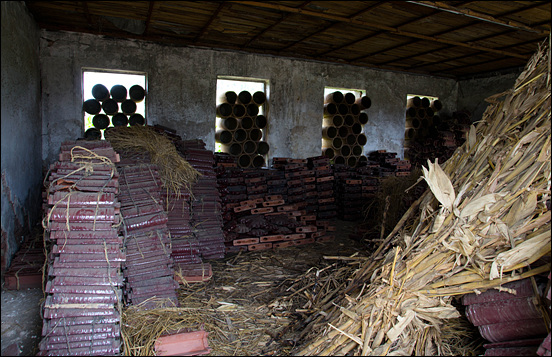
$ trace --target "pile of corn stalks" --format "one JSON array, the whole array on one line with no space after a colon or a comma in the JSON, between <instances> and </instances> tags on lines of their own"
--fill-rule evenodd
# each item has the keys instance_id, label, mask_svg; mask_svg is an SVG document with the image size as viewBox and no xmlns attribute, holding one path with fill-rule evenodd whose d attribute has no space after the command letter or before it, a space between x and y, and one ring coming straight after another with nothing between
<instances>
[{"instance_id":1,"label":"pile of corn stalks","mask_svg":"<svg viewBox=\"0 0 552 357\"><path fill-rule=\"evenodd\" d=\"M550 44L544 42L529 62L512 89L488 98L489 106L477 126L471 128L468 139L441 168L436 160L423 169L423 178L430 188L411 207L370 259L352 273L351 278L331 302L315 307L319 310L309 318L308 335L297 354L302 355L430 355L450 353L444 346L441 334L445 323L461 316L452 303L455 296L501 287L504 283L540 274L548 275L550 267L551 212L545 207L550 195L551 166L550 75Z\"/></svg>"}]
</instances>

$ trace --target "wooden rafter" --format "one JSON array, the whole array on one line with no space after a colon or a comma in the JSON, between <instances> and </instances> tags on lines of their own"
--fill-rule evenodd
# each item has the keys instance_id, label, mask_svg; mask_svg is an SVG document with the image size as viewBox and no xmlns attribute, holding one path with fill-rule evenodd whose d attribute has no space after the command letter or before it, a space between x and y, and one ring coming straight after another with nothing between
<instances>
[{"instance_id":1,"label":"wooden rafter","mask_svg":"<svg viewBox=\"0 0 552 357\"><path fill-rule=\"evenodd\" d=\"M425 6L459 15L471 17L483 21L520 30L536 33L542 35L549 35L551 31L537 29L513 20L502 20L492 16L468 9L466 9L455 7L444 2L426 1L407 1L418 5Z\"/></svg>"},{"instance_id":2,"label":"wooden rafter","mask_svg":"<svg viewBox=\"0 0 552 357\"><path fill-rule=\"evenodd\" d=\"M346 17L296 8L277 4L252 1L230 1L232 2L250 6L273 9L281 11L298 13L331 21L350 23L365 27L378 29L387 31L394 34L435 42L450 44L462 47L470 48L474 50L479 50L511 57L519 58L525 60L529 59L529 56L519 54L514 52L508 52L482 46L430 36L405 31L389 26L378 24L357 19L350 19Z\"/></svg>"},{"instance_id":3,"label":"wooden rafter","mask_svg":"<svg viewBox=\"0 0 552 357\"><path fill-rule=\"evenodd\" d=\"M226 6L225 2L221 2L215 11L204 26L203 27L200 32L195 38L192 42L197 43L201 38L207 31L209 27L215 19L216 19L222 9L223 10Z\"/></svg>"},{"instance_id":4,"label":"wooden rafter","mask_svg":"<svg viewBox=\"0 0 552 357\"><path fill-rule=\"evenodd\" d=\"M149 29L149 27L151 20L155 1L150 1L149 4L148 12L145 24L144 34L147 34Z\"/></svg>"},{"instance_id":5,"label":"wooden rafter","mask_svg":"<svg viewBox=\"0 0 552 357\"><path fill-rule=\"evenodd\" d=\"M242 44L241 49L243 49L249 46L250 44L263 35L267 32L271 30L275 27L280 24L284 21L290 16L293 14L291 13L284 13L279 20L274 23L257 34L249 40L243 45ZM311 1L307 1L305 2L299 6L299 8L303 8L309 4L311 3Z\"/></svg>"}]
</instances>

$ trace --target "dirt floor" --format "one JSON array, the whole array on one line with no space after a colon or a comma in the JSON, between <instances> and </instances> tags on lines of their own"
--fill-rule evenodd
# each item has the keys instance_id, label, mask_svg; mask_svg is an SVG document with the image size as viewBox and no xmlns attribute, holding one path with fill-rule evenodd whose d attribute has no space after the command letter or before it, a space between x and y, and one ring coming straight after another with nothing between
<instances>
[{"instance_id":1,"label":"dirt floor","mask_svg":"<svg viewBox=\"0 0 552 357\"><path fill-rule=\"evenodd\" d=\"M205 261L212 265L213 275L210 281L182 286L179 290L180 307L166 312L171 320L177 320L179 327L184 326L191 329L204 328L208 333L209 346L212 350L210 355L291 355L295 349L301 333L302 323L308 315L312 302L338 285L337 281L325 281L323 286L316 281L321 275L352 263L337 257L368 256L367 247L363 242L348 239L358 223L336 220L337 230L334 241L280 249L234 254L220 260ZM38 352L42 323L39 309L44 295L40 289L28 289L19 291L7 290L2 288L2 355L34 355ZM132 340L127 346L135 347ZM138 354L139 348L132 354ZM165 312L161 311L156 316Z\"/></svg>"}]
</instances>

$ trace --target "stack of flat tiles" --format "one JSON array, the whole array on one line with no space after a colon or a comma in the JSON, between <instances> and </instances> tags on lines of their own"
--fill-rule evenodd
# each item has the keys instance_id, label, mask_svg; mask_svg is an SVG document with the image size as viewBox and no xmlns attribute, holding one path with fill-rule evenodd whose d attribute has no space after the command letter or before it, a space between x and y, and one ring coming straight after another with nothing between
<instances>
[{"instance_id":1,"label":"stack of flat tiles","mask_svg":"<svg viewBox=\"0 0 552 357\"><path fill-rule=\"evenodd\" d=\"M248 200L252 200L263 197L268 194L268 189L266 175L266 170L258 168L248 168L243 170L245 180L244 181L246 187L247 197Z\"/></svg>"},{"instance_id":2,"label":"stack of flat tiles","mask_svg":"<svg viewBox=\"0 0 552 357\"><path fill-rule=\"evenodd\" d=\"M362 219L362 208L366 202L361 198L362 188L362 180L358 179L355 168L349 167L343 164L334 164L335 187L335 196L337 204L337 214L340 219L347 221L356 221Z\"/></svg>"},{"instance_id":3,"label":"stack of flat tiles","mask_svg":"<svg viewBox=\"0 0 552 357\"><path fill-rule=\"evenodd\" d=\"M286 204L280 195L268 195L263 198L252 200L243 201L234 209L239 216L228 229L238 233L238 238L232 241L233 247L246 247L250 251L280 248L333 240L334 236L327 233L332 229L327 221L317 222L316 215L308 214L306 210L302 210L295 204Z\"/></svg>"},{"instance_id":4,"label":"stack of flat tiles","mask_svg":"<svg viewBox=\"0 0 552 357\"><path fill-rule=\"evenodd\" d=\"M208 150L193 148L187 148L182 152L185 158L201 175L196 183L192 186L193 200L191 204L192 219L191 223L194 228L194 235L198 239L201 256L206 259L218 259L223 258L225 253L224 240L224 235L222 229L222 211L220 194L218 188L214 157L213 152Z\"/></svg>"},{"instance_id":5,"label":"stack of flat tiles","mask_svg":"<svg viewBox=\"0 0 552 357\"><path fill-rule=\"evenodd\" d=\"M335 201L334 188L334 174L330 163L330 159L324 156L320 156L316 157L311 157L307 159L309 168L314 171L318 205L316 213L318 219L323 220L335 218L337 215L337 206Z\"/></svg>"},{"instance_id":6,"label":"stack of flat tiles","mask_svg":"<svg viewBox=\"0 0 552 357\"><path fill-rule=\"evenodd\" d=\"M272 169L267 171L266 175L267 181L267 191L268 195L280 195L285 202L288 202L287 187L287 181L285 177L285 172L282 170L276 170Z\"/></svg>"},{"instance_id":7,"label":"stack of flat tiles","mask_svg":"<svg viewBox=\"0 0 552 357\"><path fill-rule=\"evenodd\" d=\"M368 160L370 163L379 165L379 167L374 167L376 175L380 177L393 176L403 177L410 175L411 165L409 160L401 160L395 156L398 154L392 152L388 152L385 150L378 150L369 153Z\"/></svg>"},{"instance_id":8,"label":"stack of flat tiles","mask_svg":"<svg viewBox=\"0 0 552 357\"><path fill-rule=\"evenodd\" d=\"M484 356L513 356L536 355L538 348L548 333L541 310L539 306L537 294L534 290L531 277L517 281L503 284L501 287L517 291L515 295L507 291L488 290L480 294L471 293L463 296L462 303L466 308L466 316L471 323L477 327L482 337L489 342L483 346L486 350ZM544 282L538 292L539 297L544 297Z\"/></svg>"},{"instance_id":9,"label":"stack of flat tiles","mask_svg":"<svg viewBox=\"0 0 552 357\"><path fill-rule=\"evenodd\" d=\"M162 184L155 165L138 162L132 164L127 161L127 165L118 167L120 178L120 188L119 199L121 203L121 214L124 220L125 242L127 259L125 263L124 275L127 281L125 292L127 303L135 305L141 304L144 309L154 308L158 306L178 306L176 291L178 284L174 279L173 262L171 258L171 243L167 226L168 219L163 207L161 194Z\"/></svg>"},{"instance_id":10,"label":"stack of flat tiles","mask_svg":"<svg viewBox=\"0 0 552 357\"><path fill-rule=\"evenodd\" d=\"M8 269L4 275L4 279L5 283L4 287L9 290L16 290L32 288L42 288L42 270L45 259L44 249L42 240L33 240L27 239L22 244L12 260Z\"/></svg>"},{"instance_id":11,"label":"stack of flat tiles","mask_svg":"<svg viewBox=\"0 0 552 357\"><path fill-rule=\"evenodd\" d=\"M40 351L37 355L120 355L120 314L123 279L120 266L125 259L123 251L123 238L117 233L120 224L119 205L116 195L119 185L116 168L113 163L118 161L118 156L107 142L72 141L63 143L61 147L60 160L51 166L47 199L50 206L45 219L46 229L45 237L53 244L48 259L48 280L45 288L46 298L43 310L43 338L39 345Z\"/></svg>"},{"instance_id":12,"label":"stack of flat tiles","mask_svg":"<svg viewBox=\"0 0 552 357\"><path fill-rule=\"evenodd\" d=\"M202 262L199 251L199 242L192 232L190 205L190 194L187 190L182 189L179 194L169 191L167 195L167 200L165 207L168 217L168 227L170 234L172 246L171 256L175 264L196 264Z\"/></svg>"}]
</instances>

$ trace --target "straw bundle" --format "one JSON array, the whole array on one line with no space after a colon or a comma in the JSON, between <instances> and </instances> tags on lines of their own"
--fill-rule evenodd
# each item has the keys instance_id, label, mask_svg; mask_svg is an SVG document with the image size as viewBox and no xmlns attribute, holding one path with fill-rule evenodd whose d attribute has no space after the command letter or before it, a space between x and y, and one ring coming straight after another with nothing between
<instances>
[{"instance_id":1,"label":"straw bundle","mask_svg":"<svg viewBox=\"0 0 552 357\"><path fill-rule=\"evenodd\" d=\"M191 193L191 185L196 182L200 173L196 170L183 158L178 153L174 145L168 138L163 135L158 133L146 126L132 126L130 127L117 127L110 130L106 136L106 140L110 141L115 150L120 152L129 151L147 152L151 157L151 163L157 165L160 177L165 187L169 190L178 194L182 186L187 188Z\"/></svg>"},{"instance_id":2,"label":"straw bundle","mask_svg":"<svg viewBox=\"0 0 552 357\"><path fill-rule=\"evenodd\" d=\"M500 287L504 283L550 272L550 214L545 205L550 196L551 165L550 128L550 47L544 43L529 62L511 90L488 98L490 104L477 128L472 126L467 140L441 168L437 161L423 168L423 178L430 188L414 203L370 259L352 273L350 282L336 289L342 291L337 299L314 307L319 312L311 316L311 340L304 343L298 355L343 355L349 353L357 355L441 355L455 352L443 347L443 334L446 319L456 319L461 315L452 304L454 296ZM449 339L454 332L447 323Z\"/></svg>"}]
</instances>

